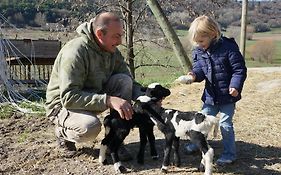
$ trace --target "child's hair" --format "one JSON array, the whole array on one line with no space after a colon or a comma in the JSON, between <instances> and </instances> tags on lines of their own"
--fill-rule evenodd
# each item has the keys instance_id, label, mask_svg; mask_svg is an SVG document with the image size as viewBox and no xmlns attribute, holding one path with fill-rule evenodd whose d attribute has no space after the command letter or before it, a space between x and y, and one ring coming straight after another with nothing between
<instances>
[{"instance_id":1,"label":"child's hair","mask_svg":"<svg viewBox=\"0 0 281 175\"><path fill-rule=\"evenodd\" d=\"M197 45L195 41L196 41L197 37L214 36L215 36L215 40L217 40L220 38L221 34L221 32L218 24L211 18L207 16L203 15L204 16L197 17L191 24L189 30L189 38L192 44L193 45Z\"/></svg>"}]
</instances>

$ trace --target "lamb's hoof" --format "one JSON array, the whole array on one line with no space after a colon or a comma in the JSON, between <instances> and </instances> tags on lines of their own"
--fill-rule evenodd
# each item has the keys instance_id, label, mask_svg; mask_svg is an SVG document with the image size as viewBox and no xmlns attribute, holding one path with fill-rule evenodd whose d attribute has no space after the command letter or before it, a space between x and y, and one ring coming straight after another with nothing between
<instances>
[{"instance_id":1,"label":"lamb's hoof","mask_svg":"<svg viewBox=\"0 0 281 175\"><path fill-rule=\"evenodd\" d=\"M137 163L143 165L144 164L144 160L142 159L137 159Z\"/></svg>"},{"instance_id":2,"label":"lamb's hoof","mask_svg":"<svg viewBox=\"0 0 281 175\"><path fill-rule=\"evenodd\" d=\"M179 161L175 161L175 159L172 163L171 161L171 165L178 167L182 166L181 165L181 162Z\"/></svg>"},{"instance_id":3,"label":"lamb's hoof","mask_svg":"<svg viewBox=\"0 0 281 175\"><path fill-rule=\"evenodd\" d=\"M180 167L181 163L177 162L179 163L175 162L177 163L174 163L174 166L179 167Z\"/></svg>"},{"instance_id":4,"label":"lamb's hoof","mask_svg":"<svg viewBox=\"0 0 281 175\"><path fill-rule=\"evenodd\" d=\"M127 171L127 169L125 167L121 165L119 168L119 173L126 173Z\"/></svg>"},{"instance_id":5,"label":"lamb's hoof","mask_svg":"<svg viewBox=\"0 0 281 175\"><path fill-rule=\"evenodd\" d=\"M198 169L198 171L203 172L205 171L205 167L201 162L200 165Z\"/></svg>"},{"instance_id":6,"label":"lamb's hoof","mask_svg":"<svg viewBox=\"0 0 281 175\"><path fill-rule=\"evenodd\" d=\"M154 160L158 160L159 158L159 156L157 155L153 155L152 158Z\"/></svg>"},{"instance_id":7,"label":"lamb's hoof","mask_svg":"<svg viewBox=\"0 0 281 175\"><path fill-rule=\"evenodd\" d=\"M103 162L99 162L103 165L108 165L108 162L106 158Z\"/></svg>"},{"instance_id":8,"label":"lamb's hoof","mask_svg":"<svg viewBox=\"0 0 281 175\"><path fill-rule=\"evenodd\" d=\"M166 174L167 172L168 174L168 170L167 167L161 167L161 172Z\"/></svg>"}]
</instances>

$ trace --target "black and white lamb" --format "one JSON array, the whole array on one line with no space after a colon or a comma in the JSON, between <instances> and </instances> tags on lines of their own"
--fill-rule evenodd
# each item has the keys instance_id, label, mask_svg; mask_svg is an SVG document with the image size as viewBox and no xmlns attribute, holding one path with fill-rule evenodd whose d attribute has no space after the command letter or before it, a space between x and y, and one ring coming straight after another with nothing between
<instances>
[{"instance_id":1,"label":"black and white lamb","mask_svg":"<svg viewBox=\"0 0 281 175\"><path fill-rule=\"evenodd\" d=\"M150 119L161 118L154 121L157 126L162 133L164 133L165 137L166 144L164 150L164 159L162 164L161 171L167 173L170 162L170 153L173 146L174 150L174 163L176 166L180 166L181 162L179 154L179 139L184 136L188 136L193 143L197 145L202 153L202 158L199 169L201 171L205 171L204 174L207 175L212 175L212 166L214 151L209 145L206 138L212 127L214 125L218 122L218 119L213 116L203 114L199 112L182 112L177 110L171 109L166 109L158 105L149 102L151 110L149 111L148 115L155 116ZM161 122L161 119L166 123Z\"/></svg>"},{"instance_id":2,"label":"black and white lamb","mask_svg":"<svg viewBox=\"0 0 281 175\"><path fill-rule=\"evenodd\" d=\"M153 83L147 87L146 91L144 96L139 97L136 101L133 106L134 113L132 119L130 120L121 119L118 112L114 110L111 111L109 115L105 117L104 121L105 133L105 138L102 140L100 148L99 161L102 164L107 164L106 155L106 150L109 149L110 153L114 166L115 171L118 173L125 173L126 169L121 163L118 156L118 150L121 144L129 133L132 128L137 127L139 128L140 136L140 148L137 157L137 162L143 165L144 159L144 153L147 140L150 142L150 147L151 155L153 159L157 159L158 155L155 146L155 137L153 131L154 123L150 119L151 116L148 115L150 107L150 103L158 106L162 99L170 95L170 91L157 83ZM164 123L163 119L152 116L154 120L159 122Z\"/></svg>"}]
</instances>

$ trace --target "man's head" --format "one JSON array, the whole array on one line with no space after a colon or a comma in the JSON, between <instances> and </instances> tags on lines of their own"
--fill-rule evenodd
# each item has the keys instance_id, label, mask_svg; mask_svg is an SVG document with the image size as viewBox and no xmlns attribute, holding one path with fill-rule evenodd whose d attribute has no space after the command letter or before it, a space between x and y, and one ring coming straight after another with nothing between
<instances>
[{"instance_id":1,"label":"man's head","mask_svg":"<svg viewBox=\"0 0 281 175\"><path fill-rule=\"evenodd\" d=\"M105 12L98 14L96 17L91 20L92 24L92 29L98 44L101 48L102 49L107 52L114 53L116 49L116 47L122 43L123 27L119 17L114 14L110 12Z\"/></svg>"}]
</instances>

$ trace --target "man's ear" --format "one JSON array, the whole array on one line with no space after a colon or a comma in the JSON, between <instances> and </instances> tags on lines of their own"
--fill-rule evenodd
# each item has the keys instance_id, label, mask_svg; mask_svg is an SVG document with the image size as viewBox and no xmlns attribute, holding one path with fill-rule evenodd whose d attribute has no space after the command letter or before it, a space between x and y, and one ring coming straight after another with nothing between
<instances>
[{"instance_id":1,"label":"man's ear","mask_svg":"<svg viewBox=\"0 0 281 175\"><path fill-rule=\"evenodd\" d=\"M97 29L95 33L96 37L99 39L101 39L103 37L103 33L101 29Z\"/></svg>"}]
</instances>

